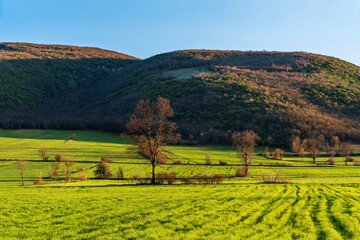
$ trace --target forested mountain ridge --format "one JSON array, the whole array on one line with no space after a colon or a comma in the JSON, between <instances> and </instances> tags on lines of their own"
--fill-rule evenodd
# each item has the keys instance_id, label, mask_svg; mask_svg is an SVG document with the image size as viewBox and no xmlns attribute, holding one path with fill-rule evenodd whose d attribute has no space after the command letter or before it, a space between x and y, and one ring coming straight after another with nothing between
<instances>
[{"instance_id":1,"label":"forested mountain ridge","mask_svg":"<svg viewBox=\"0 0 360 240\"><path fill-rule=\"evenodd\" d=\"M72 90L76 90L96 84L110 73L121 70L125 66L139 59L127 55L96 48L78 47L58 45L47 45L23 43L0 43L0 95L1 109L7 111L12 111L18 107L34 110L47 100Z\"/></svg>"},{"instance_id":2,"label":"forested mountain ridge","mask_svg":"<svg viewBox=\"0 0 360 240\"><path fill-rule=\"evenodd\" d=\"M344 140L360 142L360 67L339 59L321 55L299 52L253 52L198 50L185 50L161 54L142 60L126 55L99 49L51 45L15 44L0 44L0 90L3 113L2 128L28 127L39 128L93 129L120 132L124 130L123 125L139 99L153 99L160 95L169 98L176 113L174 118L184 138L196 139L201 143L229 143L230 132L253 128L264 140L270 136L277 144L286 144L288 138L292 135L306 136L315 132L323 134L328 138L335 134ZM17 95L6 97L11 85L14 81L18 83ZM10 53L3 55L4 51L11 52L12 60L5 59ZM13 72L18 73L12 78L6 78ZM50 53L42 54L43 48Z\"/></svg>"}]
</instances>

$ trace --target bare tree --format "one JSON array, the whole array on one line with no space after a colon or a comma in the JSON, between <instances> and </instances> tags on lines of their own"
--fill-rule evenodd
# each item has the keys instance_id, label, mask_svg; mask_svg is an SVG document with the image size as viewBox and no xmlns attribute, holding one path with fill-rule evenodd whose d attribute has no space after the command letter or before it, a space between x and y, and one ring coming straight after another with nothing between
<instances>
[{"instance_id":1,"label":"bare tree","mask_svg":"<svg viewBox=\"0 0 360 240\"><path fill-rule=\"evenodd\" d=\"M65 162L65 167L66 167L64 171L65 177L65 182L70 182L72 181L71 176L72 173L70 168L76 163L72 161L70 161L69 160Z\"/></svg>"},{"instance_id":2,"label":"bare tree","mask_svg":"<svg viewBox=\"0 0 360 240\"><path fill-rule=\"evenodd\" d=\"M336 136L332 136L331 141L330 139L330 144L332 148L335 153L339 153L341 143L340 139Z\"/></svg>"},{"instance_id":3,"label":"bare tree","mask_svg":"<svg viewBox=\"0 0 360 240\"><path fill-rule=\"evenodd\" d=\"M26 185L24 184L24 180L23 171L27 165L27 164L26 160L21 160L19 161L18 162L18 167L22 182L22 186Z\"/></svg>"},{"instance_id":4,"label":"bare tree","mask_svg":"<svg viewBox=\"0 0 360 240\"><path fill-rule=\"evenodd\" d=\"M251 130L247 130L240 133L236 133L232 135L233 143L237 148L238 155L244 162L245 172L245 176L247 176L250 167L253 159L253 155L254 147L256 146L256 142L259 138L257 134Z\"/></svg>"},{"instance_id":5,"label":"bare tree","mask_svg":"<svg viewBox=\"0 0 360 240\"><path fill-rule=\"evenodd\" d=\"M338 149L338 153L342 156L349 156L352 152L352 148L351 144L343 142L341 143L340 144Z\"/></svg>"},{"instance_id":6,"label":"bare tree","mask_svg":"<svg viewBox=\"0 0 360 240\"><path fill-rule=\"evenodd\" d=\"M324 146L324 144L325 140L323 135L319 135L316 137L314 136L307 139L307 150L310 154L312 159L313 159L313 163L315 164L316 159L321 150Z\"/></svg>"},{"instance_id":7,"label":"bare tree","mask_svg":"<svg viewBox=\"0 0 360 240\"><path fill-rule=\"evenodd\" d=\"M299 136L295 136L293 135L290 139L291 151L294 153L298 154L300 152L301 140Z\"/></svg>"},{"instance_id":8,"label":"bare tree","mask_svg":"<svg viewBox=\"0 0 360 240\"><path fill-rule=\"evenodd\" d=\"M43 161L47 161L49 157L48 154L49 149L47 148L43 148L39 149L39 155L42 159Z\"/></svg>"},{"instance_id":9,"label":"bare tree","mask_svg":"<svg viewBox=\"0 0 360 240\"><path fill-rule=\"evenodd\" d=\"M59 172L58 171L60 167L59 163L57 162L53 162L52 165L52 171L53 172L49 173L49 177L55 177L59 176Z\"/></svg>"},{"instance_id":10,"label":"bare tree","mask_svg":"<svg viewBox=\"0 0 360 240\"><path fill-rule=\"evenodd\" d=\"M166 98L158 97L155 103L148 100L140 100L137 104L133 114L126 125L127 133L132 134L137 140L137 146L139 151L148 158L152 165L152 177L151 184L156 184L155 177L156 177L155 170L156 165L160 163L166 156L166 151L164 148L169 141L176 142L180 139L180 135L176 133L177 125L167 119L175 114L174 113L170 105L170 101Z\"/></svg>"}]
</instances>

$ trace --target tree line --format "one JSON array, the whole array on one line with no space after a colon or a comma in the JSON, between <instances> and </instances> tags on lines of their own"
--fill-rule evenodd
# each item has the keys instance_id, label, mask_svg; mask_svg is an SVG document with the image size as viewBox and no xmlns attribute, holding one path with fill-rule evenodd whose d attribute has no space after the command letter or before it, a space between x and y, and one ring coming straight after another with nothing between
<instances>
[{"instance_id":1,"label":"tree line","mask_svg":"<svg viewBox=\"0 0 360 240\"><path fill-rule=\"evenodd\" d=\"M165 147L169 144L177 144L182 137L177 131L178 127L176 123L169 120L174 114L170 104L170 100L159 96L155 101L145 100L140 100L137 104L133 113L126 124L126 133L121 136L133 145L129 150L138 152L146 158L151 164L151 184L162 183L165 178L168 183L173 182L176 177L176 173L156 173L156 167L160 164L166 164L172 153ZM299 156L304 156L306 152L310 154L314 164L321 150L326 150L331 156L329 163L334 162L333 157L337 154L341 154L346 156L345 162L351 162L351 148L349 144L341 142L337 136L332 137L330 141L326 141L324 135L314 135L310 137L302 139L298 136L292 136L290 140L291 151ZM236 177L248 177L254 156L254 148L261 138L252 130L247 130L240 132L232 133L232 142L237 150L237 155L243 165L236 172ZM48 177L55 177L59 176L60 162L64 162L64 168L65 182L71 182L71 168L75 162L66 159L61 155L57 154L52 165L52 171ZM112 177L113 175L108 164L111 160L108 155L103 155L94 172L97 177L107 179ZM39 154L43 161L49 161L48 148L43 148L39 150ZM26 165L25 161L19 161L18 166L23 186L24 182L23 171ZM204 176L205 181L213 181L217 182L223 180L224 176L216 175L212 177ZM282 149L277 148L271 156L275 159L281 159L283 155ZM87 180L86 171L80 169L76 172L81 172L78 180ZM117 178L124 178L124 172L122 168L118 168ZM210 155L205 155L205 163L211 165L211 159ZM270 137L265 140L270 145L273 143L272 138ZM42 183L42 177L38 176L35 183ZM181 164L181 160L175 160L172 164ZM226 161L220 161L218 165L227 165ZM76 135L73 135L68 141L75 139ZM140 176L133 176L133 179L140 179ZM263 156L269 157L268 153ZM269 180L268 176L263 178Z\"/></svg>"}]
</instances>

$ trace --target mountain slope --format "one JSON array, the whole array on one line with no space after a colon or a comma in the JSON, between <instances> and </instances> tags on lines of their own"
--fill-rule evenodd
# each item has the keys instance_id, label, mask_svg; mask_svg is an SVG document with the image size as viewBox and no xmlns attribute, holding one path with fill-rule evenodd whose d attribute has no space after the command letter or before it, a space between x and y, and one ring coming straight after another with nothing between
<instances>
[{"instance_id":1,"label":"mountain slope","mask_svg":"<svg viewBox=\"0 0 360 240\"><path fill-rule=\"evenodd\" d=\"M154 98L159 95L170 98L176 113L175 118L182 128L182 132L184 136L194 135L201 138L203 142L226 142L229 138L229 131L248 129L255 129L265 140L269 135L279 144L285 144L288 138L293 134L305 136L318 132L324 134L329 138L333 135L337 135L343 139L360 141L360 127L359 123L360 111L360 68L350 63L334 58L320 55L304 53L258 52L188 50L158 55L130 66L118 73L118 88L108 100L110 107L120 106L129 99ZM128 111L128 109L119 109L119 111Z\"/></svg>"},{"instance_id":2,"label":"mountain slope","mask_svg":"<svg viewBox=\"0 0 360 240\"><path fill-rule=\"evenodd\" d=\"M62 95L67 94L72 91L80 91L84 88L93 88L109 75L138 60L130 56L110 51L94 48L79 47L56 45L46 45L22 43L0 43L0 96L1 108L6 111L13 111L18 108L36 110L42 103Z\"/></svg>"},{"instance_id":3,"label":"mountain slope","mask_svg":"<svg viewBox=\"0 0 360 240\"><path fill-rule=\"evenodd\" d=\"M180 126L179 130L185 138L196 138L202 143L229 143L231 132L246 129L253 129L265 139L271 137L276 144L286 144L289 137L294 134L305 137L314 133L324 134L328 138L337 134L341 139L360 142L360 67L336 58L306 53L218 51L204 50L186 50L161 54L141 61L126 55L99 49L52 45L19 44L3 43L0 47L0 98L2 113L0 123L2 128L14 128L99 129L110 131L124 131L124 126L138 99L154 99L159 95L170 98L176 114L174 119Z\"/></svg>"}]
</instances>

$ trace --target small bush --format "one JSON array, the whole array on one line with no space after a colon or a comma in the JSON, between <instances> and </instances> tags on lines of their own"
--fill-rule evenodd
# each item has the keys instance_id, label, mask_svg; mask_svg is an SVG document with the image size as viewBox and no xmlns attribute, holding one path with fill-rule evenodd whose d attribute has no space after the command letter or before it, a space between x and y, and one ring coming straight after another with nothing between
<instances>
[{"instance_id":1,"label":"small bush","mask_svg":"<svg viewBox=\"0 0 360 240\"><path fill-rule=\"evenodd\" d=\"M96 169L94 172L95 175L100 178L105 179L109 179L113 176L112 175L111 169L107 162L103 161L101 161L101 162L97 164Z\"/></svg>"},{"instance_id":2,"label":"small bush","mask_svg":"<svg viewBox=\"0 0 360 240\"><path fill-rule=\"evenodd\" d=\"M206 154L205 159L205 164L210 165L211 165L212 162L211 157L209 154Z\"/></svg>"},{"instance_id":3,"label":"small bush","mask_svg":"<svg viewBox=\"0 0 360 240\"><path fill-rule=\"evenodd\" d=\"M52 171L49 175L49 177L55 177L59 176L59 172L58 171L60 167L58 162L53 162L52 165Z\"/></svg>"},{"instance_id":4,"label":"small bush","mask_svg":"<svg viewBox=\"0 0 360 240\"><path fill-rule=\"evenodd\" d=\"M86 170L83 170L79 172L78 182L79 181L86 181L87 179Z\"/></svg>"},{"instance_id":5,"label":"small bush","mask_svg":"<svg viewBox=\"0 0 360 240\"><path fill-rule=\"evenodd\" d=\"M331 156L327 161L328 164L331 165L335 165L335 158Z\"/></svg>"},{"instance_id":6,"label":"small bush","mask_svg":"<svg viewBox=\"0 0 360 240\"><path fill-rule=\"evenodd\" d=\"M345 163L346 166L348 162L354 162L354 159L352 157L348 156L346 156Z\"/></svg>"},{"instance_id":7,"label":"small bush","mask_svg":"<svg viewBox=\"0 0 360 240\"><path fill-rule=\"evenodd\" d=\"M70 168L75 164L75 162L67 160L65 163L65 167L64 171L65 177L65 182L72 182L72 180L71 176L72 172Z\"/></svg>"},{"instance_id":8,"label":"small bush","mask_svg":"<svg viewBox=\"0 0 360 240\"><path fill-rule=\"evenodd\" d=\"M270 171L268 172L263 171L261 172L262 174L261 179L263 183L288 183L288 181L280 175L279 171L277 171L274 173Z\"/></svg>"},{"instance_id":9,"label":"small bush","mask_svg":"<svg viewBox=\"0 0 360 240\"><path fill-rule=\"evenodd\" d=\"M60 162L64 160L64 156L60 154L56 154L55 157L55 162Z\"/></svg>"},{"instance_id":10,"label":"small bush","mask_svg":"<svg viewBox=\"0 0 360 240\"><path fill-rule=\"evenodd\" d=\"M182 165L182 160L181 159L177 159L172 163L175 165Z\"/></svg>"},{"instance_id":11,"label":"small bush","mask_svg":"<svg viewBox=\"0 0 360 240\"><path fill-rule=\"evenodd\" d=\"M208 184L213 182L213 179L211 175L209 174L204 174L204 176L202 180L204 181L204 183Z\"/></svg>"},{"instance_id":12,"label":"small bush","mask_svg":"<svg viewBox=\"0 0 360 240\"><path fill-rule=\"evenodd\" d=\"M39 149L39 155L42 159L43 161L47 161L49 160L48 153L49 149L47 148L43 148Z\"/></svg>"},{"instance_id":13,"label":"small bush","mask_svg":"<svg viewBox=\"0 0 360 240\"><path fill-rule=\"evenodd\" d=\"M101 156L101 161L109 163L112 162L112 161L109 156L108 154L103 154L105 155Z\"/></svg>"},{"instance_id":14,"label":"small bush","mask_svg":"<svg viewBox=\"0 0 360 240\"><path fill-rule=\"evenodd\" d=\"M237 169L236 172L236 176L239 177L246 177L246 168L247 167L243 166L242 167Z\"/></svg>"},{"instance_id":15,"label":"small bush","mask_svg":"<svg viewBox=\"0 0 360 240\"><path fill-rule=\"evenodd\" d=\"M119 179L123 179L124 177L124 173L123 168L119 167L116 173L116 177Z\"/></svg>"},{"instance_id":16,"label":"small bush","mask_svg":"<svg viewBox=\"0 0 360 240\"><path fill-rule=\"evenodd\" d=\"M164 172L160 172L156 174L156 184L164 184L165 178L166 173Z\"/></svg>"},{"instance_id":17,"label":"small bush","mask_svg":"<svg viewBox=\"0 0 360 240\"><path fill-rule=\"evenodd\" d=\"M172 184L174 184L176 180L176 173L174 172L170 173L169 172L166 176L166 180L169 185Z\"/></svg>"},{"instance_id":18,"label":"small bush","mask_svg":"<svg viewBox=\"0 0 360 240\"><path fill-rule=\"evenodd\" d=\"M223 183L224 179L225 181L225 176L221 174L216 174L215 176L214 174L214 179L216 183L216 184L220 184Z\"/></svg>"},{"instance_id":19,"label":"small bush","mask_svg":"<svg viewBox=\"0 0 360 240\"><path fill-rule=\"evenodd\" d=\"M37 176L34 182L34 185L43 185L44 184L42 174L41 173L37 173Z\"/></svg>"},{"instance_id":20,"label":"small bush","mask_svg":"<svg viewBox=\"0 0 360 240\"><path fill-rule=\"evenodd\" d=\"M136 183L142 184L146 182L144 178L143 180L142 173L143 172L139 171L138 172L134 174L131 178L128 179L133 183L135 182Z\"/></svg>"},{"instance_id":21,"label":"small bush","mask_svg":"<svg viewBox=\"0 0 360 240\"><path fill-rule=\"evenodd\" d=\"M167 183L168 184L174 184L176 180L176 173L174 172L170 173L162 172L161 172L156 174L156 183L160 184L164 184L165 180Z\"/></svg>"},{"instance_id":22,"label":"small bush","mask_svg":"<svg viewBox=\"0 0 360 240\"><path fill-rule=\"evenodd\" d=\"M266 147L265 147L264 151L265 149L264 157L269 158L270 158L270 154L269 149L270 148Z\"/></svg>"},{"instance_id":23,"label":"small bush","mask_svg":"<svg viewBox=\"0 0 360 240\"><path fill-rule=\"evenodd\" d=\"M219 164L220 165L224 166L229 164L225 161L221 161L220 159Z\"/></svg>"},{"instance_id":24,"label":"small bush","mask_svg":"<svg viewBox=\"0 0 360 240\"><path fill-rule=\"evenodd\" d=\"M353 165L356 166L360 166L360 161L358 160L354 160Z\"/></svg>"},{"instance_id":25,"label":"small bush","mask_svg":"<svg viewBox=\"0 0 360 240\"><path fill-rule=\"evenodd\" d=\"M277 148L276 148L274 152L272 154L272 158L276 160L282 160L284 155L283 151L281 149Z\"/></svg>"}]
</instances>

